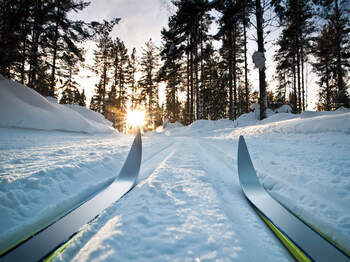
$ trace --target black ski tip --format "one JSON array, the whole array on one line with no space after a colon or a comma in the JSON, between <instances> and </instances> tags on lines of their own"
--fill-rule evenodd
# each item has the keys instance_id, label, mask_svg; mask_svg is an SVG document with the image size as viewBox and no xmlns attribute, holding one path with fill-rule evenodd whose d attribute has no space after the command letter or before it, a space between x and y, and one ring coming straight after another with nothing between
<instances>
[{"instance_id":1,"label":"black ski tip","mask_svg":"<svg viewBox=\"0 0 350 262\"><path fill-rule=\"evenodd\" d=\"M121 180L134 181L135 184L136 179L137 179L141 164L142 152L142 145L141 132L139 131L135 137L132 145L128 155L126 159L118 177L120 181Z\"/></svg>"},{"instance_id":2,"label":"black ski tip","mask_svg":"<svg viewBox=\"0 0 350 262\"><path fill-rule=\"evenodd\" d=\"M247 146L243 135L241 135L239 136L238 149L238 161L243 158L245 158L249 157L250 160L250 158Z\"/></svg>"},{"instance_id":3,"label":"black ski tip","mask_svg":"<svg viewBox=\"0 0 350 262\"><path fill-rule=\"evenodd\" d=\"M239 137L239 147L241 147L241 145L246 144L245 141L244 137L245 136L241 135Z\"/></svg>"}]
</instances>

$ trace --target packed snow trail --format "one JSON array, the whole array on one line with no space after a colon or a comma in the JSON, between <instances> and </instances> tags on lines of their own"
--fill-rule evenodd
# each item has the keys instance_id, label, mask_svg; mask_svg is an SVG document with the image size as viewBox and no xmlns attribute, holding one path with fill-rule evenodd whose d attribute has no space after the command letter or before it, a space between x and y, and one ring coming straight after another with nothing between
<instances>
[{"instance_id":1,"label":"packed snow trail","mask_svg":"<svg viewBox=\"0 0 350 262\"><path fill-rule=\"evenodd\" d=\"M78 204L85 200L93 194L101 190L111 183L118 173L129 149L132 137L123 137L119 135L89 135L59 132L36 131L17 129L0 129L0 178L0 228L0 251L4 251L21 240L46 226ZM163 147L150 148L152 144L144 145L147 151L154 156L158 155L161 150L168 147L168 143L163 143Z\"/></svg>"},{"instance_id":2,"label":"packed snow trail","mask_svg":"<svg viewBox=\"0 0 350 262\"><path fill-rule=\"evenodd\" d=\"M38 233L34 235L6 254L0 260L1 261L38 261L49 255L55 249L67 241L74 235L78 233L87 223L91 223L101 212L111 204L117 201L131 190L134 186L137 179L140 167L142 155L142 149L141 134L137 133L127 157L119 174L115 180L107 188L72 210L61 218Z\"/></svg>"},{"instance_id":3,"label":"packed snow trail","mask_svg":"<svg viewBox=\"0 0 350 262\"><path fill-rule=\"evenodd\" d=\"M190 261L198 259L202 260L237 261L258 261L262 256L269 261L293 261L286 251L264 226L258 217L247 205L247 201L242 197L242 193L233 174L233 162L229 163L223 160L216 162L217 168L213 167L209 170L202 166L210 159L215 158L215 153L201 147L202 139L176 138L170 138L173 143L171 149L150 173L141 170L140 176L146 177L123 200L109 208L90 229L86 231L57 259L64 261ZM225 199L230 195L229 203ZM210 174L213 170L216 170L215 174ZM231 167L230 174L226 173ZM226 183L226 179L231 181Z\"/></svg>"},{"instance_id":4,"label":"packed snow trail","mask_svg":"<svg viewBox=\"0 0 350 262\"><path fill-rule=\"evenodd\" d=\"M271 195L294 213L298 215L350 251L350 186L349 182L350 164L348 157L350 150L350 113L328 115L304 119L294 115L276 115L261 122L234 127L231 120L196 121L191 126L165 129L163 133L149 132L143 137L144 153L138 184L130 194L119 203L109 208L87 231L74 241L59 259L64 260L77 259L99 261L131 260L135 258L152 261L171 259L175 261L192 260L207 256L211 260L247 261L264 259L272 261L293 260L275 237L248 204L240 188L236 169L238 137L242 134L246 137L259 179ZM31 229L39 222L61 210L68 209L81 200L108 185L120 168L133 137L116 134L85 134L51 131L41 131L7 128L0 128L0 213L5 215L0 217L0 242L16 233Z\"/></svg>"}]
</instances>

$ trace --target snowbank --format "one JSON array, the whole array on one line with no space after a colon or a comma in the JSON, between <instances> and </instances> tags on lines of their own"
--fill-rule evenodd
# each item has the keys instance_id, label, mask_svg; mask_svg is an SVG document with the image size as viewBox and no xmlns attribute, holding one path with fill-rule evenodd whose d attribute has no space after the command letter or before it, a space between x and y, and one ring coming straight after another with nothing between
<instances>
[{"instance_id":1,"label":"snowbank","mask_svg":"<svg viewBox=\"0 0 350 262\"><path fill-rule=\"evenodd\" d=\"M4 79L3 78L0 82L0 127L8 127L25 128L45 130L54 130L78 132L91 133L98 133L113 132L112 123L105 119L99 114L77 105L61 105L52 100L48 100L32 89L18 83Z\"/></svg>"},{"instance_id":2,"label":"snowbank","mask_svg":"<svg viewBox=\"0 0 350 262\"><path fill-rule=\"evenodd\" d=\"M317 113L310 115L306 118L302 115L299 117L295 115L284 113L286 114L277 114L269 118L265 119L257 124L249 126L247 124L245 129L242 129L242 134L251 135L265 133L297 134L309 134L331 132L338 132L346 134L350 134L350 113L331 112L321 113ZM232 135L235 133L233 131Z\"/></svg>"}]
</instances>

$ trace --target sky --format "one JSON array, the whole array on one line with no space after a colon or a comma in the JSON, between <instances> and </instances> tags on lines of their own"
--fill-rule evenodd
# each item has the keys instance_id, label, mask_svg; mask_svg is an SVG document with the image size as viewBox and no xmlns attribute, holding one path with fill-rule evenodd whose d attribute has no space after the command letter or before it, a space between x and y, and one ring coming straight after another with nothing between
<instances>
[{"instance_id":1,"label":"sky","mask_svg":"<svg viewBox=\"0 0 350 262\"><path fill-rule=\"evenodd\" d=\"M112 38L118 37L124 42L130 53L133 48L136 48L138 56L140 56L144 45L151 37L157 47L161 46L161 37L160 32L163 27L167 27L168 17L172 14L173 8L170 3L170 0L92 0L90 5L82 11L78 13L70 14L75 19L83 20L87 22L94 21L110 20L117 17L122 19L114 28L111 34ZM256 43L253 39L255 32L248 32L249 41L248 44L248 63L250 71L249 78L254 90L258 90L258 71L254 67L251 56L257 50ZM271 88L276 84L273 80L275 68L273 61L273 57L276 46L273 41L269 41L266 45L266 71L268 87ZM77 81L83 86L86 91L87 99L89 103L96 84L98 80L88 71L83 71ZM86 62L93 65L93 50L95 46L94 42L90 42L85 45L87 51L86 56ZM313 109L316 97L312 81L311 80L309 94L309 109ZM160 92L160 98L164 101L164 92ZM277 37L275 36L268 36L267 41ZM163 84L160 89L165 89ZM214 32L215 28L211 30Z\"/></svg>"},{"instance_id":2,"label":"sky","mask_svg":"<svg viewBox=\"0 0 350 262\"><path fill-rule=\"evenodd\" d=\"M120 22L115 26L111 34L111 38L119 37L125 44L130 53L135 46L138 55L141 55L142 47L151 37L156 46L161 46L161 37L160 33L162 28L167 26L169 13L169 5L167 0L92 0L90 5L82 11L70 14L72 18L89 22L94 21L111 20L116 17L121 18ZM84 87L87 97L87 102L89 103L98 79L92 75L89 70L81 72L78 82ZM92 42L85 43L86 55L86 62L93 65L93 50L96 45ZM164 95L160 94L163 99Z\"/></svg>"}]
</instances>

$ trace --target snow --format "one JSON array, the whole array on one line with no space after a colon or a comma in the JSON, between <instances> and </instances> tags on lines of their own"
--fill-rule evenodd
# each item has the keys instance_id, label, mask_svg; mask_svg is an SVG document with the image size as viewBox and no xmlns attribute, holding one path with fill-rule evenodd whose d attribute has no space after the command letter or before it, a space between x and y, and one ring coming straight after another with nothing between
<instances>
[{"instance_id":1,"label":"snow","mask_svg":"<svg viewBox=\"0 0 350 262\"><path fill-rule=\"evenodd\" d=\"M255 51L252 56L253 63L254 63L257 68L259 68L259 70L262 70L265 66L265 62L266 60L263 52L257 51Z\"/></svg>"},{"instance_id":2,"label":"snow","mask_svg":"<svg viewBox=\"0 0 350 262\"><path fill-rule=\"evenodd\" d=\"M92 133L96 133L115 132L111 126L113 124L104 119L96 113L76 105L61 105L51 99L48 100L32 89L18 83L3 78L0 82L0 127L9 127L26 128L46 130L55 130L79 132Z\"/></svg>"},{"instance_id":3,"label":"snow","mask_svg":"<svg viewBox=\"0 0 350 262\"><path fill-rule=\"evenodd\" d=\"M227 120L200 120L187 127L177 123L170 124L156 132L145 133L143 137L143 159L137 186L120 200L105 210L98 219L79 235L65 251L57 257L56 261L282 261L293 261L293 259L247 202L239 185L237 170L237 147L239 135L244 135L260 181L272 196L293 212L350 251L350 165L348 158L350 150L350 111L342 109L335 112L306 112L300 115L288 113L274 113L262 121L256 120L254 113L244 115L234 122ZM65 132L50 129L45 123L30 121L35 123L28 129L7 126L0 129L0 251L14 243L23 235L43 226L112 182L118 173L130 147L133 137L116 133L84 132L67 132L67 125L54 127ZM33 93L22 87L23 95L19 91L8 99L22 107L27 103L27 110L36 110L39 119L45 117L43 107L51 113L62 110L41 97L24 100ZM91 123L103 125L105 121L97 115L76 106L69 106L64 113L73 117L77 114ZM8 113L23 120L25 111L21 110ZM77 126L84 125L76 121Z\"/></svg>"},{"instance_id":4,"label":"snow","mask_svg":"<svg viewBox=\"0 0 350 262\"><path fill-rule=\"evenodd\" d=\"M274 111L277 113L292 113L292 109L290 105L288 105L286 104L281 106Z\"/></svg>"}]
</instances>

